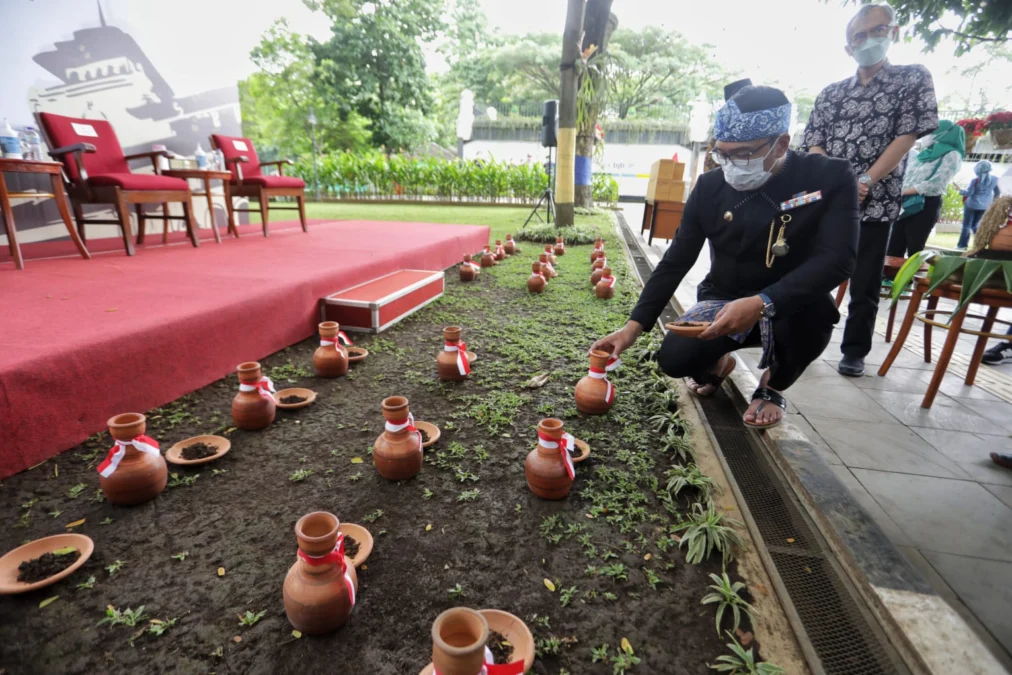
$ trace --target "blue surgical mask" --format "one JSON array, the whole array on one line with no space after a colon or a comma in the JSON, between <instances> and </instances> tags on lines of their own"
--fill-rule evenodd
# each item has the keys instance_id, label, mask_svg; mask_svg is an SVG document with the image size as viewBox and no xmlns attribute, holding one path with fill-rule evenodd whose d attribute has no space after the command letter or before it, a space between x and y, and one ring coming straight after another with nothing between
<instances>
[{"instance_id":1,"label":"blue surgical mask","mask_svg":"<svg viewBox=\"0 0 1012 675\"><path fill-rule=\"evenodd\" d=\"M887 36L885 37L869 37L863 44L858 47L853 49L853 55L859 66L866 67L872 66L884 60L886 56L892 41L891 37Z\"/></svg>"},{"instance_id":2,"label":"blue surgical mask","mask_svg":"<svg viewBox=\"0 0 1012 675\"><path fill-rule=\"evenodd\" d=\"M775 142L765 156L750 159L745 166L737 166L728 161L721 165L725 181L734 189L740 191L749 191L758 189L771 178L772 172L765 169L764 164L765 160L776 146Z\"/></svg>"}]
</instances>

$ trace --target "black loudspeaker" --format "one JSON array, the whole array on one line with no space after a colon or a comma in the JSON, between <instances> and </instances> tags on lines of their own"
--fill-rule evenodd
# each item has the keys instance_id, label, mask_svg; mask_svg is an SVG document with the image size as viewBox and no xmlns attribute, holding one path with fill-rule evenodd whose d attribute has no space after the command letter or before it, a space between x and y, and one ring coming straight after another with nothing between
<instances>
[{"instance_id":1,"label":"black loudspeaker","mask_svg":"<svg viewBox=\"0 0 1012 675\"><path fill-rule=\"evenodd\" d=\"M558 127L558 112L559 100L546 100L543 105L543 113L541 135L541 143L543 147L557 147Z\"/></svg>"}]
</instances>

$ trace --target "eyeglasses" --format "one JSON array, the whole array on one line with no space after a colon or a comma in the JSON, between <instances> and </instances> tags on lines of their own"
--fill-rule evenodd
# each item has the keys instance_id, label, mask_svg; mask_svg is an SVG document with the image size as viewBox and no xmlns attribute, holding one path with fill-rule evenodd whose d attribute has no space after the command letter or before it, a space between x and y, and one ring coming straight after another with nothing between
<instances>
[{"instance_id":1,"label":"eyeglasses","mask_svg":"<svg viewBox=\"0 0 1012 675\"><path fill-rule=\"evenodd\" d=\"M777 139L767 139L765 142L755 148L738 150L730 153L726 153L719 149L715 149L711 152L711 156L714 162L720 166L723 166L728 163L740 167L748 165L749 161L756 158L759 152Z\"/></svg>"},{"instance_id":2,"label":"eyeglasses","mask_svg":"<svg viewBox=\"0 0 1012 675\"><path fill-rule=\"evenodd\" d=\"M869 37L879 38L888 36L890 32L896 25L891 24L881 24L867 31L863 31L856 33L850 38L850 46L859 46L864 44Z\"/></svg>"}]
</instances>

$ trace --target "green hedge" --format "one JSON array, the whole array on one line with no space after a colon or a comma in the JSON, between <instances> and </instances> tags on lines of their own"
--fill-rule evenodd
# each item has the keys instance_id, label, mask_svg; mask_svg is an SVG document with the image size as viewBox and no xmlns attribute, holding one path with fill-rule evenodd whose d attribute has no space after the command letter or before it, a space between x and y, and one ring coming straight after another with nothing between
<instances>
[{"instance_id":1,"label":"green hedge","mask_svg":"<svg viewBox=\"0 0 1012 675\"><path fill-rule=\"evenodd\" d=\"M514 165L503 162L470 160L463 162L433 158L413 158L402 155L386 156L378 151L366 153L336 153L319 157L318 168L321 192L330 197L400 197L409 198L478 199L491 202L512 201L536 201L548 184L548 178L541 164ZM313 186L312 158L303 158L296 162L292 173Z\"/></svg>"}]
</instances>

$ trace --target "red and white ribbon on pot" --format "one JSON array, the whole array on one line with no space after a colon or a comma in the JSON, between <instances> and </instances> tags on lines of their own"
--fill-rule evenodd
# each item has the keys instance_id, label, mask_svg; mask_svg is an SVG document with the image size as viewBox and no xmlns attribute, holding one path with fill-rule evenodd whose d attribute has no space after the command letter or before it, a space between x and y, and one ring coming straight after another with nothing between
<instances>
[{"instance_id":1,"label":"red and white ribbon on pot","mask_svg":"<svg viewBox=\"0 0 1012 675\"><path fill-rule=\"evenodd\" d=\"M262 376L258 382L254 385L244 383L240 383L239 390L242 392L246 392L259 391L260 395L273 401L275 399L274 395L276 392L275 388L271 380L267 376Z\"/></svg>"},{"instance_id":2,"label":"red and white ribbon on pot","mask_svg":"<svg viewBox=\"0 0 1012 675\"><path fill-rule=\"evenodd\" d=\"M470 366L466 349L466 345L461 339L456 342L446 341L444 345L444 351L451 352L457 352L457 356L456 361L458 369L460 375L465 376L470 373Z\"/></svg>"},{"instance_id":3,"label":"red and white ribbon on pot","mask_svg":"<svg viewBox=\"0 0 1012 675\"><path fill-rule=\"evenodd\" d=\"M505 252L504 248L502 244L497 244L495 254L497 257L501 255L505 257Z\"/></svg>"},{"instance_id":4,"label":"red and white ribbon on pot","mask_svg":"<svg viewBox=\"0 0 1012 675\"><path fill-rule=\"evenodd\" d=\"M551 449L559 449L567 474L570 479L575 479L575 468L570 455L570 449L575 447L575 439L570 433L563 432L561 439L557 440L539 430L538 435L540 444L546 448Z\"/></svg>"},{"instance_id":5,"label":"red and white ribbon on pot","mask_svg":"<svg viewBox=\"0 0 1012 675\"><path fill-rule=\"evenodd\" d=\"M480 265L479 265L472 260L464 261L464 265L470 267L476 271L480 271Z\"/></svg>"},{"instance_id":6,"label":"red and white ribbon on pot","mask_svg":"<svg viewBox=\"0 0 1012 675\"><path fill-rule=\"evenodd\" d=\"M297 553L298 557L311 566L316 566L330 564L334 564L339 565L348 591L351 604L353 608L356 602L356 596L355 587L349 572L345 556L345 550L344 533L339 533L337 539L337 543L333 551L322 556L312 556L304 553L300 548Z\"/></svg>"},{"instance_id":7,"label":"red and white ribbon on pot","mask_svg":"<svg viewBox=\"0 0 1012 675\"><path fill-rule=\"evenodd\" d=\"M480 671L474 675L522 675L525 671L523 659L506 664L496 665L494 662L494 657L490 649L486 645L485 650L485 663ZM440 675L438 671L433 668L433 675Z\"/></svg>"},{"instance_id":8,"label":"red and white ribbon on pot","mask_svg":"<svg viewBox=\"0 0 1012 675\"><path fill-rule=\"evenodd\" d=\"M606 282L610 288L614 288L617 279L613 276L602 276L600 280Z\"/></svg>"},{"instance_id":9,"label":"red and white ribbon on pot","mask_svg":"<svg viewBox=\"0 0 1012 675\"><path fill-rule=\"evenodd\" d=\"M121 461L125 455L127 446L132 446L139 451L156 456L160 456L160 446L156 440L146 435L140 435L129 441L122 441L116 440L114 445L109 451L104 461L98 465L97 470L102 477L107 478L113 474L117 469Z\"/></svg>"},{"instance_id":10,"label":"red and white ribbon on pot","mask_svg":"<svg viewBox=\"0 0 1012 675\"><path fill-rule=\"evenodd\" d=\"M418 439L418 451L422 452L422 435L414 425L414 418L412 413L409 413L407 419L395 422L387 420L385 423L385 430L392 433L398 433L402 431L414 432Z\"/></svg>"},{"instance_id":11,"label":"red and white ribbon on pot","mask_svg":"<svg viewBox=\"0 0 1012 675\"><path fill-rule=\"evenodd\" d=\"M546 262L541 264L546 267L548 268L550 274L554 276L556 273L553 266L550 262Z\"/></svg>"},{"instance_id":12,"label":"red and white ribbon on pot","mask_svg":"<svg viewBox=\"0 0 1012 675\"><path fill-rule=\"evenodd\" d=\"M336 348L340 343L350 347L354 344L343 330L339 330L337 334L334 338L322 337L321 335L320 344L322 346L329 346L334 345Z\"/></svg>"},{"instance_id":13,"label":"red and white ribbon on pot","mask_svg":"<svg viewBox=\"0 0 1012 675\"><path fill-rule=\"evenodd\" d=\"M588 375L593 378L598 379L603 379L607 385L605 401L610 404L614 402L614 387L607 377L607 373L612 371L621 365L621 359L610 356L604 369L599 369L592 366L589 369Z\"/></svg>"}]
</instances>

